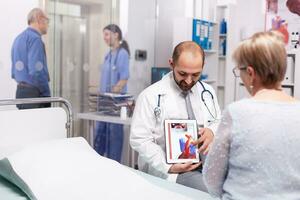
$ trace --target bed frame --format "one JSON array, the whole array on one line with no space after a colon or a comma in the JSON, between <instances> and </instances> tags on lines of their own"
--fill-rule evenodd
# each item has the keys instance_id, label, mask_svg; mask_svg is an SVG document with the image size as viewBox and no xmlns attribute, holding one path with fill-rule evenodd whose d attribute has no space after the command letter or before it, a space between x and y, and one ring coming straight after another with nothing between
<instances>
[{"instance_id":1,"label":"bed frame","mask_svg":"<svg viewBox=\"0 0 300 200\"><path fill-rule=\"evenodd\" d=\"M0 131L0 159L10 154L20 150L24 147L51 139L57 139L69 137L73 137L73 123L72 125L73 117L72 106L66 99L58 97L48 98L37 98L15 99L0 100L0 124L1 122ZM34 103L55 103L54 107L29 109L18 110L12 105L23 104L32 104Z\"/></svg>"},{"instance_id":2,"label":"bed frame","mask_svg":"<svg viewBox=\"0 0 300 200\"><path fill-rule=\"evenodd\" d=\"M23 104L42 103L61 103L65 106L68 118L67 121L66 125L67 131L67 137L71 137L74 135L72 134L73 128L73 122L72 124L73 118L73 113L71 103L67 100L63 98L59 97L49 97L45 98L30 98L16 99L12 99L0 100L0 106L5 106Z\"/></svg>"}]
</instances>

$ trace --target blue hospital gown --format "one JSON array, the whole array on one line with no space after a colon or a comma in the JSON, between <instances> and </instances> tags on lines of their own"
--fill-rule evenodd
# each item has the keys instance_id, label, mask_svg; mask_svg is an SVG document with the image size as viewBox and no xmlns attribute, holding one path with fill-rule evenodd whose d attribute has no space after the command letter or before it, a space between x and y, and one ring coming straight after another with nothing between
<instances>
[{"instance_id":1,"label":"blue hospital gown","mask_svg":"<svg viewBox=\"0 0 300 200\"><path fill-rule=\"evenodd\" d=\"M217 132L204 166L204 180L209 191L212 195L220 197L223 199L275 200L277 199L284 200L300 199L300 102L282 102L260 101L252 99L245 99L238 102L232 103L225 111L220 125Z\"/></svg>"}]
</instances>

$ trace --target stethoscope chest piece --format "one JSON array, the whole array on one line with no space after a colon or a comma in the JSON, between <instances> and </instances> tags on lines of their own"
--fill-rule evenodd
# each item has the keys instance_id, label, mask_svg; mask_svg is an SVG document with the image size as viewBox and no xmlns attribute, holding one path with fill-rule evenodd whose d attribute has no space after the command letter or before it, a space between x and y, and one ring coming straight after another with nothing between
<instances>
[{"instance_id":1,"label":"stethoscope chest piece","mask_svg":"<svg viewBox=\"0 0 300 200\"><path fill-rule=\"evenodd\" d=\"M154 115L156 119L156 121L159 121L161 117L161 109L160 105L161 99L162 94L158 94L157 105L154 109Z\"/></svg>"},{"instance_id":2,"label":"stethoscope chest piece","mask_svg":"<svg viewBox=\"0 0 300 200\"><path fill-rule=\"evenodd\" d=\"M158 107L155 107L154 112L155 118L158 119L159 119L161 115L161 111L160 107L156 106Z\"/></svg>"}]
</instances>

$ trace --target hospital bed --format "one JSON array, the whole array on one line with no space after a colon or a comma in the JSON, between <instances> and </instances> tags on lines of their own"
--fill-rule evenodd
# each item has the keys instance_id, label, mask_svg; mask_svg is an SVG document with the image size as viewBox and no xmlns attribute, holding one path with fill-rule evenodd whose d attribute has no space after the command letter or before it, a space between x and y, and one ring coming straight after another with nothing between
<instances>
[{"instance_id":1,"label":"hospital bed","mask_svg":"<svg viewBox=\"0 0 300 200\"><path fill-rule=\"evenodd\" d=\"M186 199L209 200L214 199L206 193L155 177L122 165L116 162L98 155L88 144L83 138L72 138L72 118L73 116L71 104L63 98L40 98L37 99L0 100L0 194L0 199L11 200L46 199L107 199L152 199L156 198L161 199ZM14 109L4 110L1 107L9 105L35 103L45 103L47 102L63 105L63 107L55 107L38 109L18 110Z\"/></svg>"}]
</instances>

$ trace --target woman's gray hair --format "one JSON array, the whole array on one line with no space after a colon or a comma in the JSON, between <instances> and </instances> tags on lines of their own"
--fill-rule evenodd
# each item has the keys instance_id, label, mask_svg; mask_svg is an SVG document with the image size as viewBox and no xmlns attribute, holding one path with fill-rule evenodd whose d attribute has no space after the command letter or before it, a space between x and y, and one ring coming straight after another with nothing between
<instances>
[{"instance_id":1,"label":"woman's gray hair","mask_svg":"<svg viewBox=\"0 0 300 200\"><path fill-rule=\"evenodd\" d=\"M287 65L287 61L286 59L287 55L284 42L283 36L280 32L276 31L269 32L260 32L256 33L251 37L241 42L233 54L233 58L238 66L243 67L251 66L260 78L263 86L267 88L272 88L284 79L285 74Z\"/></svg>"},{"instance_id":2,"label":"woman's gray hair","mask_svg":"<svg viewBox=\"0 0 300 200\"><path fill-rule=\"evenodd\" d=\"M30 24L37 21L38 19L38 17L43 16L45 15L44 11L42 9L38 8L35 8L33 9L28 13L27 20L29 26Z\"/></svg>"}]
</instances>

